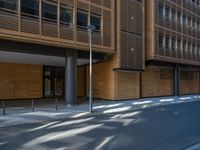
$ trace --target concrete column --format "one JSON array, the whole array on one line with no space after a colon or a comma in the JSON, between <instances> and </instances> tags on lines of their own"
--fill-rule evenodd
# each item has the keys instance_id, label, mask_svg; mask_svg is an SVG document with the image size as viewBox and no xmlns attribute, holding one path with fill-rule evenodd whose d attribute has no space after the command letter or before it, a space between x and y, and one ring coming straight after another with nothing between
<instances>
[{"instance_id":1,"label":"concrete column","mask_svg":"<svg viewBox=\"0 0 200 150\"><path fill-rule=\"evenodd\" d=\"M178 66L177 65L174 69L174 96L179 96L180 84L180 67Z\"/></svg>"},{"instance_id":2,"label":"concrete column","mask_svg":"<svg viewBox=\"0 0 200 150\"><path fill-rule=\"evenodd\" d=\"M77 99L77 52L74 50L66 50L65 67L65 101L67 104L67 105L71 106L76 105L78 104Z\"/></svg>"}]
</instances>

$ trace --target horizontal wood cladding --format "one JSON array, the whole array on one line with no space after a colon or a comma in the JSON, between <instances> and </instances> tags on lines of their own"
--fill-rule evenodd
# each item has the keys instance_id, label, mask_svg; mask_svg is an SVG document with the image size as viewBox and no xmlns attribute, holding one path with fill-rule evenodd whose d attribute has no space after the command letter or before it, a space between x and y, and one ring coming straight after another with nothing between
<instances>
[{"instance_id":1,"label":"horizontal wood cladding","mask_svg":"<svg viewBox=\"0 0 200 150\"><path fill-rule=\"evenodd\" d=\"M136 99L140 98L140 73L120 72L115 72L115 100L132 99Z\"/></svg>"},{"instance_id":2,"label":"horizontal wood cladding","mask_svg":"<svg viewBox=\"0 0 200 150\"><path fill-rule=\"evenodd\" d=\"M77 96L81 96L79 97L85 96L84 93L85 95L84 91L85 87L85 80L84 82L85 78L85 74L83 73L85 73L84 68L84 66L81 66L77 68Z\"/></svg>"},{"instance_id":3,"label":"horizontal wood cladding","mask_svg":"<svg viewBox=\"0 0 200 150\"><path fill-rule=\"evenodd\" d=\"M147 97L162 96L166 96L173 95L173 69L169 69L151 68L147 68L142 74L142 84L141 82L142 90L142 97Z\"/></svg>"},{"instance_id":4,"label":"horizontal wood cladding","mask_svg":"<svg viewBox=\"0 0 200 150\"><path fill-rule=\"evenodd\" d=\"M120 26L119 37L120 41L119 54L120 64L120 68L122 69L129 70L143 70L144 68L144 48L145 44L144 37L145 32L144 31L144 20L145 22L144 13L144 3L143 1L131 0L120 0L120 20L119 18Z\"/></svg>"},{"instance_id":5,"label":"horizontal wood cladding","mask_svg":"<svg viewBox=\"0 0 200 150\"><path fill-rule=\"evenodd\" d=\"M0 76L0 99L19 99L38 98L42 98L43 93L42 92L42 86L43 88L42 81L42 66L38 65L15 64L10 63L0 63L0 71L1 69Z\"/></svg>"},{"instance_id":6,"label":"horizontal wood cladding","mask_svg":"<svg viewBox=\"0 0 200 150\"><path fill-rule=\"evenodd\" d=\"M94 97L104 99L114 100L114 88L115 82L113 69L112 64L113 66L112 62L108 61L109 62L98 63L93 66L93 93ZM89 93L89 66L87 66L87 96Z\"/></svg>"},{"instance_id":7,"label":"horizontal wood cladding","mask_svg":"<svg viewBox=\"0 0 200 150\"><path fill-rule=\"evenodd\" d=\"M190 71L186 71L182 70L180 74L180 93L181 95L188 94L198 94L200 91L200 83L199 72Z\"/></svg>"},{"instance_id":8,"label":"horizontal wood cladding","mask_svg":"<svg viewBox=\"0 0 200 150\"><path fill-rule=\"evenodd\" d=\"M14 97L14 88L15 90L14 83L14 66L13 64L5 63L0 63L0 99L13 99Z\"/></svg>"},{"instance_id":9,"label":"horizontal wood cladding","mask_svg":"<svg viewBox=\"0 0 200 150\"><path fill-rule=\"evenodd\" d=\"M56 45L62 47L84 50L89 50L89 36L88 32L86 28L84 30L77 26L77 11L81 11L88 15L88 20L87 24L89 24L90 19L90 14L94 15L99 16L101 21L100 26L101 26L99 31L94 33L93 38L93 50L108 53L113 53L115 49L115 0L90 0L92 1L84 0L62 0L50 2L50 0L46 0L45 3L47 2L52 5L52 10L56 6L57 11L56 15L58 16L54 20L41 17L44 14L34 16L29 14L20 13L20 10L16 9L16 10L10 13L1 8L0 13L0 37L4 39L9 39L26 42L43 44L52 45ZM59 17L61 8L59 6L66 9L68 13L72 15L70 23L62 22L60 15Z\"/></svg>"}]
</instances>

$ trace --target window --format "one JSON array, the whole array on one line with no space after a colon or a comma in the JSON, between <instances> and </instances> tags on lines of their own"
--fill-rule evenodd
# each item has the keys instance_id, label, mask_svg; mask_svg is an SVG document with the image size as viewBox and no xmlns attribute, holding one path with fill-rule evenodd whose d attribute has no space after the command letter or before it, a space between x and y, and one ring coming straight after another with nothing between
<instances>
[{"instance_id":1,"label":"window","mask_svg":"<svg viewBox=\"0 0 200 150\"><path fill-rule=\"evenodd\" d=\"M17 8L17 1L15 0L0 0L0 8L3 8L9 10L16 10Z\"/></svg>"},{"instance_id":2,"label":"window","mask_svg":"<svg viewBox=\"0 0 200 150\"><path fill-rule=\"evenodd\" d=\"M181 24L181 12L179 11L178 10L177 17L178 24Z\"/></svg>"},{"instance_id":3,"label":"window","mask_svg":"<svg viewBox=\"0 0 200 150\"><path fill-rule=\"evenodd\" d=\"M52 3L42 2L42 15L43 19L48 19L50 21L56 21L57 19L57 7L55 3Z\"/></svg>"},{"instance_id":4,"label":"window","mask_svg":"<svg viewBox=\"0 0 200 150\"><path fill-rule=\"evenodd\" d=\"M95 31L100 31L101 29L101 17L100 16L92 15L91 16L91 25L95 26Z\"/></svg>"},{"instance_id":5,"label":"window","mask_svg":"<svg viewBox=\"0 0 200 150\"><path fill-rule=\"evenodd\" d=\"M199 30L199 19L197 22L197 28L196 26L198 32Z\"/></svg>"},{"instance_id":6,"label":"window","mask_svg":"<svg viewBox=\"0 0 200 150\"><path fill-rule=\"evenodd\" d=\"M165 17L169 18L169 7L167 5L165 8Z\"/></svg>"},{"instance_id":7,"label":"window","mask_svg":"<svg viewBox=\"0 0 200 150\"><path fill-rule=\"evenodd\" d=\"M72 24L73 15L72 14L72 10L71 9L64 6L60 6L60 23L63 24L68 25Z\"/></svg>"},{"instance_id":8,"label":"window","mask_svg":"<svg viewBox=\"0 0 200 150\"><path fill-rule=\"evenodd\" d=\"M38 16L39 14L39 1L37 0L27 0L29 1L25 0L21 0L21 9L22 15L28 14L31 15Z\"/></svg>"},{"instance_id":9,"label":"window","mask_svg":"<svg viewBox=\"0 0 200 150\"><path fill-rule=\"evenodd\" d=\"M191 18L192 17L188 16L188 20L187 25L189 28L191 25Z\"/></svg>"},{"instance_id":10,"label":"window","mask_svg":"<svg viewBox=\"0 0 200 150\"><path fill-rule=\"evenodd\" d=\"M165 39L165 46L167 50L170 46L170 40L169 36L166 36Z\"/></svg>"},{"instance_id":11,"label":"window","mask_svg":"<svg viewBox=\"0 0 200 150\"><path fill-rule=\"evenodd\" d=\"M163 45L163 40L164 36L160 34L159 37L159 48L163 48L164 44Z\"/></svg>"},{"instance_id":12,"label":"window","mask_svg":"<svg viewBox=\"0 0 200 150\"><path fill-rule=\"evenodd\" d=\"M177 42L177 48L180 49L182 48L182 44L181 39L178 39Z\"/></svg>"},{"instance_id":13,"label":"window","mask_svg":"<svg viewBox=\"0 0 200 150\"><path fill-rule=\"evenodd\" d=\"M176 49L176 38L174 37L172 37L172 48L175 49Z\"/></svg>"},{"instance_id":14,"label":"window","mask_svg":"<svg viewBox=\"0 0 200 150\"><path fill-rule=\"evenodd\" d=\"M186 26L186 15L183 15L183 26Z\"/></svg>"},{"instance_id":15,"label":"window","mask_svg":"<svg viewBox=\"0 0 200 150\"><path fill-rule=\"evenodd\" d=\"M183 42L183 49L186 50L187 50L187 43L185 39Z\"/></svg>"},{"instance_id":16,"label":"window","mask_svg":"<svg viewBox=\"0 0 200 150\"><path fill-rule=\"evenodd\" d=\"M174 9L172 9L171 14L171 16L172 20L176 20L176 13Z\"/></svg>"},{"instance_id":17,"label":"window","mask_svg":"<svg viewBox=\"0 0 200 150\"><path fill-rule=\"evenodd\" d=\"M192 48L190 47L192 46L190 41L189 43L188 41L188 50L189 52Z\"/></svg>"},{"instance_id":18,"label":"window","mask_svg":"<svg viewBox=\"0 0 200 150\"><path fill-rule=\"evenodd\" d=\"M77 26L78 28L87 29L88 21L88 17L87 13L82 11L78 11L77 14Z\"/></svg>"},{"instance_id":19,"label":"window","mask_svg":"<svg viewBox=\"0 0 200 150\"><path fill-rule=\"evenodd\" d=\"M196 22L194 18L193 20L193 24L192 25L194 31L196 24L195 26Z\"/></svg>"},{"instance_id":20,"label":"window","mask_svg":"<svg viewBox=\"0 0 200 150\"><path fill-rule=\"evenodd\" d=\"M163 4L161 3L159 3L158 9L158 13L161 18L163 15Z\"/></svg>"}]
</instances>

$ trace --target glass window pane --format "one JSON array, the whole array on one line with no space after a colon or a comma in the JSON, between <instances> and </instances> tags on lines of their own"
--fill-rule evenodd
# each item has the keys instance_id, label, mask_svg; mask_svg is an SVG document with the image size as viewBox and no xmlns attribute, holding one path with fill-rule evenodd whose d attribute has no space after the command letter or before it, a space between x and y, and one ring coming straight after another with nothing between
<instances>
[{"instance_id":1,"label":"glass window pane","mask_svg":"<svg viewBox=\"0 0 200 150\"><path fill-rule=\"evenodd\" d=\"M161 3L159 3L159 9L158 7L159 11L158 9L159 13L158 11L159 15L160 16L162 17L163 15L163 4Z\"/></svg>"},{"instance_id":2,"label":"glass window pane","mask_svg":"<svg viewBox=\"0 0 200 150\"><path fill-rule=\"evenodd\" d=\"M72 24L73 17L72 12L72 10L63 6L61 6L60 9L60 21L62 24L66 24L67 25Z\"/></svg>"},{"instance_id":3,"label":"glass window pane","mask_svg":"<svg viewBox=\"0 0 200 150\"><path fill-rule=\"evenodd\" d=\"M95 30L97 31L100 31L101 29L101 20L100 16L93 16L92 14L91 19L91 25L95 26Z\"/></svg>"},{"instance_id":4,"label":"glass window pane","mask_svg":"<svg viewBox=\"0 0 200 150\"><path fill-rule=\"evenodd\" d=\"M10 10L16 10L17 8L17 0L0 0L0 8L2 8Z\"/></svg>"},{"instance_id":5,"label":"glass window pane","mask_svg":"<svg viewBox=\"0 0 200 150\"><path fill-rule=\"evenodd\" d=\"M57 8L56 4L52 3L48 3L42 2L42 17L48 19L53 20L57 20Z\"/></svg>"},{"instance_id":6,"label":"glass window pane","mask_svg":"<svg viewBox=\"0 0 200 150\"><path fill-rule=\"evenodd\" d=\"M169 9L166 5L165 10L165 17L169 18Z\"/></svg>"},{"instance_id":7,"label":"glass window pane","mask_svg":"<svg viewBox=\"0 0 200 150\"><path fill-rule=\"evenodd\" d=\"M37 0L21 0L21 9L22 15L23 13L32 15L39 16L39 1Z\"/></svg>"},{"instance_id":8,"label":"glass window pane","mask_svg":"<svg viewBox=\"0 0 200 150\"><path fill-rule=\"evenodd\" d=\"M176 18L176 14L175 10L172 10L171 15L171 17L174 21Z\"/></svg>"},{"instance_id":9,"label":"glass window pane","mask_svg":"<svg viewBox=\"0 0 200 150\"><path fill-rule=\"evenodd\" d=\"M88 17L87 13L79 11L77 13L77 26L78 28L87 29L88 21Z\"/></svg>"}]
</instances>

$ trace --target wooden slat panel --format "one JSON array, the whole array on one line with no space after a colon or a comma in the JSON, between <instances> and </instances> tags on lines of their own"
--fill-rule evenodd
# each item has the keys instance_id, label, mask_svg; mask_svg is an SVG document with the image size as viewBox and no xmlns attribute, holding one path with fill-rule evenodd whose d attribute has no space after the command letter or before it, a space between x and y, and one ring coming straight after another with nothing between
<instances>
[{"instance_id":1,"label":"wooden slat panel","mask_svg":"<svg viewBox=\"0 0 200 150\"><path fill-rule=\"evenodd\" d=\"M183 94L198 94L200 91L200 87L199 74L198 72L186 71L181 71L180 80L180 92L181 96Z\"/></svg>"},{"instance_id":2,"label":"wooden slat panel","mask_svg":"<svg viewBox=\"0 0 200 150\"><path fill-rule=\"evenodd\" d=\"M171 69L167 69L151 68L147 68L143 74L142 72L142 97L146 97L161 96L166 96L173 95L173 70Z\"/></svg>"},{"instance_id":3,"label":"wooden slat panel","mask_svg":"<svg viewBox=\"0 0 200 150\"><path fill-rule=\"evenodd\" d=\"M130 73L120 72L115 72L115 82L116 80L115 89L116 89L115 92L115 98L116 100L129 99L136 99L140 97L140 74L138 73L132 73L128 72Z\"/></svg>"},{"instance_id":4,"label":"wooden slat panel","mask_svg":"<svg viewBox=\"0 0 200 150\"><path fill-rule=\"evenodd\" d=\"M29 69L28 67L28 98L42 98L43 94L42 89L43 86L42 75L43 77L42 72L42 66L40 65L28 65Z\"/></svg>"},{"instance_id":5,"label":"wooden slat panel","mask_svg":"<svg viewBox=\"0 0 200 150\"><path fill-rule=\"evenodd\" d=\"M17 99L24 98L28 98L28 81L27 83L28 79L27 75L28 73L28 65L22 64L15 64L14 67L14 76L15 92L15 97L13 97Z\"/></svg>"},{"instance_id":6,"label":"wooden slat panel","mask_svg":"<svg viewBox=\"0 0 200 150\"><path fill-rule=\"evenodd\" d=\"M14 65L10 63L0 63L0 100L7 99L12 99L14 96Z\"/></svg>"},{"instance_id":7,"label":"wooden slat panel","mask_svg":"<svg viewBox=\"0 0 200 150\"><path fill-rule=\"evenodd\" d=\"M16 14L7 13L3 12L1 12L0 15L0 28L12 30L17 31L18 29L18 19Z\"/></svg>"},{"instance_id":8,"label":"wooden slat panel","mask_svg":"<svg viewBox=\"0 0 200 150\"><path fill-rule=\"evenodd\" d=\"M113 67L113 62L109 60L109 61L101 63L95 64L93 67L93 91L94 97L105 99L114 100L114 90L115 92L114 84L115 86L114 72L112 71ZM89 93L89 67L87 66L87 85L87 97Z\"/></svg>"},{"instance_id":9,"label":"wooden slat panel","mask_svg":"<svg viewBox=\"0 0 200 150\"><path fill-rule=\"evenodd\" d=\"M42 76L42 66L40 65L36 65L18 64L4 63L0 63L0 99L18 99L37 98L41 98L43 94L43 88L42 90L43 85Z\"/></svg>"},{"instance_id":10,"label":"wooden slat panel","mask_svg":"<svg viewBox=\"0 0 200 150\"><path fill-rule=\"evenodd\" d=\"M82 67L78 67L77 72L77 96L85 96L84 93L84 87L85 89L84 80L85 80L84 77L84 66L80 66Z\"/></svg>"},{"instance_id":11,"label":"wooden slat panel","mask_svg":"<svg viewBox=\"0 0 200 150\"><path fill-rule=\"evenodd\" d=\"M111 30L112 28L111 23L111 19L112 17L111 12L104 10L103 13L103 37L104 35L103 40L103 45L105 46L109 46L110 48L111 44L111 38L114 38L110 36L113 34L111 34L112 30Z\"/></svg>"}]
</instances>

